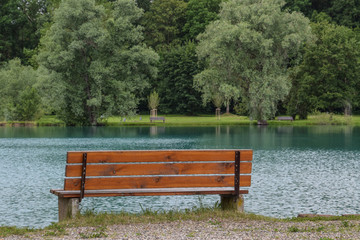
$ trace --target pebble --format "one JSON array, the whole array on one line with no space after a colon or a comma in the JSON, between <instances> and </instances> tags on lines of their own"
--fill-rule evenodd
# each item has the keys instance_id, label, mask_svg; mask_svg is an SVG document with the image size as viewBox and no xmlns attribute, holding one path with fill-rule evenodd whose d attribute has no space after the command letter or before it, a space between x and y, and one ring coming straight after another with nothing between
<instances>
[{"instance_id":1,"label":"pebble","mask_svg":"<svg viewBox=\"0 0 360 240\"><path fill-rule=\"evenodd\" d=\"M236 221L225 219L209 219L205 221L180 221L161 223L135 224L124 224L109 226L103 228L89 227L67 228L65 236L51 236L40 233L29 234L26 236L11 236L4 239L82 239L86 238L95 239L142 239L150 240L173 239L179 240L186 239L240 239L244 240L249 239L257 239L261 240L272 239L352 239L360 239L360 221L356 220L346 221L316 221L294 222L283 222L261 221L250 220Z\"/></svg>"}]
</instances>

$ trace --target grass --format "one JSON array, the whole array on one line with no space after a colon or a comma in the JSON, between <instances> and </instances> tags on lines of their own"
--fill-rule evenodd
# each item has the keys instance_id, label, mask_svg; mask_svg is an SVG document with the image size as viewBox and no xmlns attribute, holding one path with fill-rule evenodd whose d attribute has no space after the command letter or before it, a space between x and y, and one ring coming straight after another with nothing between
<instances>
[{"instance_id":1,"label":"grass","mask_svg":"<svg viewBox=\"0 0 360 240\"><path fill-rule=\"evenodd\" d=\"M360 221L360 216L345 216L323 217L297 218L280 219L247 213L238 213L234 211L221 210L218 206L212 208L195 208L190 210L180 211L152 211L147 209L138 214L122 212L118 213L97 213L93 211L87 211L74 219L70 219L59 223L54 223L43 229L37 229L10 227L4 226L0 227L0 238L12 235L25 235L32 233L41 233L44 237L65 236L67 228L86 227L91 227L90 231L80 233L81 238L98 238L107 237L106 232L108 226L119 224L138 224L159 223L179 221L205 221L213 225L220 226L223 219L234 221L242 221L240 222L253 221L282 222L288 222L296 224L298 222L321 221L341 221L341 225L339 230L344 230L352 228L358 228L358 225L353 225L350 221L355 220ZM297 232L320 232L339 231L327 226L321 225L315 228L300 228L295 225L289 227L287 231L292 233ZM274 231L278 231L276 228Z\"/></svg>"},{"instance_id":2,"label":"grass","mask_svg":"<svg viewBox=\"0 0 360 240\"><path fill-rule=\"evenodd\" d=\"M251 123L248 117L233 115L231 114L226 116L222 116L218 121L214 116L210 115L188 116L178 115L158 115L165 117L165 123L158 121L151 123L149 115L138 115L136 116L123 118L114 116L103 120L103 123L108 126L116 126L149 125L153 125L164 126L162 125L170 126L168 125L175 126L186 126L217 125L247 125Z\"/></svg>"},{"instance_id":3,"label":"grass","mask_svg":"<svg viewBox=\"0 0 360 240\"><path fill-rule=\"evenodd\" d=\"M65 122L62 121L57 118L53 115L45 115L40 118L40 119L36 121L36 125L39 126L65 126Z\"/></svg>"},{"instance_id":4,"label":"grass","mask_svg":"<svg viewBox=\"0 0 360 240\"><path fill-rule=\"evenodd\" d=\"M32 232L36 232L37 230L29 228L20 228L12 226L0 226L0 237L6 237L12 235L25 235Z\"/></svg>"},{"instance_id":5,"label":"grass","mask_svg":"<svg viewBox=\"0 0 360 240\"><path fill-rule=\"evenodd\" d=\"M65 126L65 122L62 121L57 118L56 116L52 115L44 115L39 119L35 121L0 121L0 126L10 126L8 127L17 126L28 126L32 127L39 126Z\"/></svg>"},{"instance_id":6,"label":"grass","mask_svg":"<svg viewBox=\"0 0 360 240\"><path fill-rule=\"evenodd\" d=\"M54 236L62 236L66 234L66 228L81 227L93 227L92 231L84 233L81 233L81 238L97 238L106 237L105 232L108 226L119 224L129 224L156 223L191 220L194 221L211 221L215 224L219 224L217 219L248 220L271 221L278 221L277 219L253 214L240 214L233 211L223 211L218 207L213 208L203 208L181 211L153 211L145 209L140 213L138 214L122 212L118 213L98 213L89 210L73 219L66 220L59 223L53 223L49 226L42 229L36 229L12 227L4 226L0 227L0 238L12 235L26 235L30 233L34 233L41 232L43 236L53 237Z\"/></svg>"},{"instance_id":7,"label":"grass","mask_svg":"<svg viewBox=\"0 0 360 240\"><path fill-rule=\"evenodd\" d=\"M230 114L226 115L222 115L220 119L216 119L214 115L185 116L181 115L159 115L165 117L165 124L161 121L150 123L149 115L139 115L131 117L125 117L125 118L113 116L103 120L102 123L107 126L142 126L146 125L153 126L151 125L162 126L199 126L234 125L256 125L258 121L251 120L247 117ZM325 113L319 113L314 115L310 115L307 120L284 121L272 120L268 121L269 125L288 125L297 126L320 125L341 125L360 126L360 116L351 116L337 115Z\"/></svg>"},{"instance_id":8,"label":"grass","mask_svg":"<svg viewBox=\"0 0 360 240\"><path fill-rule=\"evenodd\" d=\"M224 114L218 119L213 115L183 116L185 115L167 115L159 114L159 116L165 116L165 124L161 121L151 122L149 115L140 115L124 117L114 116L103 119L101 119L99 123L106 126L207 126L230 125L256 125L258 121L252 120L245 116L241 116L230 114ZM321 125L333 125L356 126L360 126L360 115L349 116L329 114L330 113L317 113L312 115L311 115L305 120L286 121L270 120L268 122L270 126L285 125L298 126ZM54 116L45 115L36 121L16 121L0 122L0 126L65 126L65 123Z\"/></svg>"}]
</instances>

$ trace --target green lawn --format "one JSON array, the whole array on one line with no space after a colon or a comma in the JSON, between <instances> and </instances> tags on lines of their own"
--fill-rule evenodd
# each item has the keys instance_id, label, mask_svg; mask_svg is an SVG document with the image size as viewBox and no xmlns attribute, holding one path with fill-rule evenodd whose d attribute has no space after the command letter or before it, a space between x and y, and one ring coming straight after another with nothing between
<instances>
[{"instance_id":1,"label":"green lawn","mask_svg":"<svg viewBox=\"0 0 360 240\"><path fill-rule=\"evenodd\" d=\"M219 120L213 115L183 116L185 115L171 115L159 114L158 116L165 117L165 123L158 121L151 123L150 120L149 115L140 115L124 117L116 116L109 117L100 121L100 124L107 126L150 126L154 125L161 126L199 126L234 125L256 125L257 121L253 120L251 121L248 117L235 115L231 114L227 115L222 115ZM360 126L360 115L346 117L343 115L337 115L322 113L323 114L310 115L307 120L284 121L272 120L268 121L269 125L289 125L296 126L319 125L341 125ZM16 121L0 122L0 126L65 126L65 123L54 116L45 115L36 121Z\"/></svg>"},{"instance_id":2,"label":"green lawn","mask_svg":"<svg viewBox=\"0 0 360 240\"><path fill-rule=\"evenodd\" d=\"M118 126L141 125L156 125L175 126L208 125L248 125L252 124L256 125L257 121L252 121L247 117L243 116L231 115L222 115L219 120L213 115L186 116L180 115L163 115L159 114L158 116L165 117L165 124L161 121L156 121L156 123L150 123L149 115L139 115L132 117L109 117L103 121L104 124L110 126ZM292 125L296 126L317 125L355 125L360 126L360 116L356 116L346 117L344 115L322 114L318 114L316 115L310 115L307 120L284 121L272 120L268 121L269 125Z\"/></svg>"},{"instance_id":3,"label":"green lawn","mask_svg":"<svg viewBox=\"0 0 360 240\"><path fill-rule=\"evenodd\" d=\"M151 123L149 115L139 115L131 117L125 117L126 120L124 122L124 118L118 117L110 117L106 119L106 120L102 122L106 125L114 126L119 125L179 125L247 125L251 123L248 117L233 115L225 116L221 116L220 119L216 119L215 116L209 115L190 116L176 115L157 115L160 116L165 117L165 123L162 121L158 121Z\"/></svg>"}]
</instances>

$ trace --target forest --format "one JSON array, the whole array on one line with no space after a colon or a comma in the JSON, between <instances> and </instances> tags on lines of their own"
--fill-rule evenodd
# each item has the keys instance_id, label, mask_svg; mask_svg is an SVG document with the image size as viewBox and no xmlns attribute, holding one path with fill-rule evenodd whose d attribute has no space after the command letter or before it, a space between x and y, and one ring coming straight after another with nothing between
<instances>
[{"instance_id":1,"label":"forest","mask_svg":"<svg viewBox=\"0 0 360 240\"><path fill-rule=\"evenodd\" d=\"M37 119L44 115L55 115L69 125L97 125L100 118L112 116L127 116L148 111L156 107L161 114L195 115L205 113L214 113L216 108L226 112L250 117L259 121L267 121L279 115L287 115L306 120L309 114L325 112L348 115L360 113L360 0L335 1L331 0L127 0L1 0L0 8L0 121L21 121ZM148 103L155 97L155 107Z\"/></svg>"}]
</instances>

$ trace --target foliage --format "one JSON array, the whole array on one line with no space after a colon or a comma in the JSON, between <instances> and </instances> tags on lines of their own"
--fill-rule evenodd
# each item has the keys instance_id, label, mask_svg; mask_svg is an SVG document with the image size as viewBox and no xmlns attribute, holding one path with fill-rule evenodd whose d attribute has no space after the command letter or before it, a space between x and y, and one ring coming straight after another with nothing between
<instances>
[{"instance_id":1,"label":"foliage","mask_svg":"<svg viewBox=\"0 0 360 240\"><path fill-rule=\"evenodd\" d=\"M151 2L151 0L136 0L136 2L138 7L143 9L144 11L145 12L150 10Z\"/></svg>"},{"instance_id":2,"label":"foliage","mask_svg":"<svg viewBox=\"0 0 360 240\"><path fill-rule=\"evenodd\" d=\"M36 48L39 42L40 34L39 30L46 21L48 16L46 10L47 2L44 0L2 0L0 4L0 62L4 62L14 58L20 58L24 64L29 64L29 59L32 55L28 51Z\"/></svg>"},{"instance_id":3,"label":"foliage","mask_svg":"<svg viewBox=\"0 0 360 240\"><path fill-rule=\"evenodd\" d=\"M325 14L329 16L332 22L337 24L352 28L360 27L360 1L356 0L338 1L340 0L286 0L285 8L294 11L299 11L309 18L313 18L313 16L321 13Z\"/></svg>"},{"instance_id":4,"label":"foliage","mask_svg":"<svg viewBox=\"0 0 360 240\"><path fill-rule=\"evenodd\" d=\"M93 125L97 123L97 119L102 115L109 115L116 114L125 115L135 110L139 96L148 84L148 79L156 75L157 54L142 44L142 28L137 24L143 12L136 5L134 1L120 0L111 3L112 8L106 11L102 5L96 5L94 0L70 0L61 2L59 8L55 10L54 23L42 39L42 46L39 56L39 61L44 73L48 72L50 77L44 76L45 86L55 85L56 90L52 96L55 110L68 125Z\"/></svg>"},{"instance_id":5,"label":"foliage","mask_svg":"<svg viewBox=\"0 0 360 240\"><path fill-rule=\"evenodd\" d=\"M217 109L220 109L224 102L224 98L223 95L218 92L217 92L213 94L212 97L212 102Z\"/></svg>"},{"instance_id":6,"label":"foliage","mask_svg":"<svg viewBox=\"0 0 360 240\"><path fill-rule=\"evenodd\" d=\"M356 0L339 1L333 0L332 2L332 6L328 9L327 13L330 15L334 22L335 22L340 25L346 26L352 28L360 27L360 1Z\"/></svg>"},{"instance_id":7,"label":"foliage","mask_svg":"<svg viewBox=\"0 0 360 240\"><path fill-rule=\"evenodd\" d=\"M289 64L295 64L299 58L299 50L303 43L311 39L311 34L308 20L297 12L290 13L281 11L283 1L256 1L248 0L240 1L230 0L223 3L220 13L220 19L211 23L207 28L205 33L199 36L200 42L197 51L200 58L207 61L207 68L195 77L195 85L202 90L204 101L208 101L214 93L218 92L222 85L226 84L238 90L241 96L242 102L246 103L252 117L258 120L266 120L273 117L276 111L277 102L284 99L290 89L290 84L286 70Z\"/></svg>"},{"instance_id":8,"label":"foliage","mask_svg":"<svg viewBox=\"0 0 360 240\"><path fill-rule=\"evenodd\" d=\"M28 66L21 65L20 59L14 59L5 64L0 70L0 118L7 120L31 120L34 118L38 111L40 100L36 90L33 87L36 81L37 77L35 70Z\"/></svg>"},{"instance_id":9,"label":"foliage","mask_svg":"<svg viewBox=\"0 0 360 240\"><path fill-rule=\"evenodd\" d=\"M38 114L39 108L41 102L40 97L36 89L34 88L27 87L20 95L19 97L19 101L15 104L15 119L22 121L23 120L34 120L37 114Z\"/></svg>"},{"instance_id":10,"label":"foliage","mask_svg":"<svg viewBox=\"0 0 360 240\"><path fill-rule=\"evenodd\" d=\"M311 0L286 0L286 4L284 6L285 9L289 9L291 11L295 11L302 12L305 16L310 17L311 17L313 10L311 7Z\"/></svg>"},{"instance_id":11,"label":"foliage","mask_svg":"<svg viewBox=\"0 0 360 240\"><path fill-rule=\"evenodd\" d=\"M160 101L158 93L154 90L150 95L148 99L148 103L150 110L158 109L157 108L159 104L159 100Z\"/></svg>"},{"instance_id":12,"label":"foliage","mask_svg":"<svg viewBox=\"0 0 360 240\"><path fill-rule=\"evenodd\" d=\"M292 76L293 86L290 95L290 100L288 106L288 110L291 115L299 114L301 119L305 119L310 112L317 111L344 112L346 109L358 104L358 100L360 81L360 73L359 64L360 55L359 42L354 31L343 26L339 26L325 22L312 24L313 33L317 36L317 41L313 44L308 44L305 49L304 59L301 64L293 69Z\"/></svg>"},{"instance_id":13,"label":"foliage","mask_svg":"<svg viewBox=\"0 0 360 240\"><path fill-rule=\"evenodd\" d=\"M183 28L183 32L185 33L185 40L195 40L197 36L201 33L205 31L206 26L211 22L217 19L220 8L220 4L222 0L190 0L187 5L185 19L186 22Z\"/></svg>"},{"instance_id":14,"label":"foliage","mask_svg":"<svg viewBox=\"0 0 360 240\"><path fill-rule=\"evenodd\" d=\"M37 230L29 228L20 228L12 226L0 226L0 237L6 237L16 235L24 235L29 233L36 232Z\"/></svg>"},{"instance_id":15,"label":"foliage","mask_svg":"<svg viewBox=\"0 0 360 240\"><path fill-rule=\"evenodd\" d=\"M360 0L341 1L331 0L290 0L260 1L208 0L58 0L1 0L0 5L0 60L1 74L9 74L9 65L14 58L20 59L22 64L34 67L37 71L22 66L12 67L19 70L5 80L0 76L2 85L0 100L0 119L23 119L24 107L40 95L41 101L37 113L31 114L25 118L36 118L39 112L56 114L68 124L96 124L98 116L121 115L132 113L140 106L140 111L147 111L147 97L152 89L156 89L161 97L161 110L167 113L177 113L194 114L208 111L215 93L222 96L221 106L240 103L236 108L238 113L249 113L252 117L271 119L278 108L285 115L283 100L290 86L287 77L289 72L294 86L287 98L287 109L290 114L299 114L302 119L313 111L360 112L360 83L352 81L358 76L356 55L360 45L345 39L360 39ZM340 25L355 30L351 34L339 27L338 40L317 41L316 45L306 46L307 57L298 68L300 56L303 52L300 46L304 39L308 39L309 30L299 12L310 18L314 24L314 33L319 32L318 26L326 21L332 26ZM143 44L145 42L162 56L158 67L161 74L156 78L156 63L158 56ZM23 81L20 72L29 72L29 83L17 86L9 82ZM196 55L193 51L198 41L202 42L199 47L200 65L196 64ZM336 64L342 64L340 58L351 59L352 63L336 68ZM337 35L329 30L326 34L335 39ZM206 106L200 106L201 94ZM347 82L345 88L340 79ZM26 96L35 98L25 101ZM299 38L298 31L305 34ZM212 51L213 58L207 56ZM345 47L341 50L342 40ZM304 66L313 64L313 68ZM291 66L292 72L286 71ZM314 84L321 79L321 84ZM313 49L316 53L310 56ZM327 42L333 42L333 47ZM41 45L39 40L42 35Z\"/></svg>"},{"instance_id":16,"label":"foliage","mask_svg":"<svg viewBox=\"0 0 360 240\"><path fill-rule=\"evenodd\" d=\"M189 41L186 45L174 47L169 51L162 51L159 67L159 75L157 83L157 89L158 89L162 100L161 105L162 112L171 113L179 113L193 115L204 110L200 104L201 100L200 92L196 91L193 87L193 76L201 70L197 63L197 58L195 49L196 45Z\"/></svg>"},{"instance_id":17,"label":"foliage","mask_svg":"<svg viewBox=\"0 0 360 240\"><path fill-rule=\"evenodd\" d=\"M156 0L151 3L150 10L145 13L142 20L142 23L145 27L145 35L146 43L153 48L158 50L171 44L177 45L181 42L182 32L182 28L184 24L185 14L187 3L181 0Z\"/></svg>"}]
</instances>

